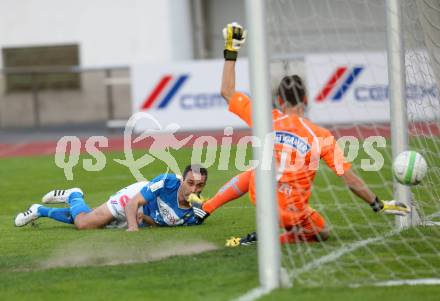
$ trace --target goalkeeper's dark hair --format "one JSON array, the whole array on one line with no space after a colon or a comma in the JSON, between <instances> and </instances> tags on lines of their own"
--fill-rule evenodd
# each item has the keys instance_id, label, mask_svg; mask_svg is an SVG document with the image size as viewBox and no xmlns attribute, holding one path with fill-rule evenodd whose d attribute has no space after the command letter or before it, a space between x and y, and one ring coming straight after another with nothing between
<instances>
[{"instance_id":1,"label":"goalkeeper's dark hair","mask_svg":"<svg viewBox=\"0 0 440 301\"><path fill-rule=\"evenodd\" d=\"M284 101L288 102L291 106L295 106L300 103L304 103L306 93L304 84L301 78L297 75L288 75L283 78L280 83L278 89L278 94Z\"/></svg>"},{"instance_id":2,"label":"goalkeeper's dark hair","mask_svg":"<svg viewBox=\"0 0 440 301\"><path fill-rule=\"evenodd\" d=\"M205 176L205 182L207 181L208 177L208 172L206 168L199 164L191 164L185 167L183 174L183 179L185 179L188 172L192 171L194 173L201 174L199 175Z\"/></svg>"}]
</instances>

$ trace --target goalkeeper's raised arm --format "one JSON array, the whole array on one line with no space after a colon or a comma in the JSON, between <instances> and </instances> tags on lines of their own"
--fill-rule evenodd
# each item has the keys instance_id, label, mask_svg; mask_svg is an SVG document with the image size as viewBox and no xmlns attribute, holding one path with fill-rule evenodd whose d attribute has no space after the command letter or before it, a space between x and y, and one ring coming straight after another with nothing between
<instances>
[{"instance_id":1,"label":"goalkeeper's raised arm","mask_svg":"<svg viewBox=\"0 0 440 301\"><path fill-rule=\"evenodd\" d=\"M221 90L221 94L228 104L235 91L235 62L238 56L238 53L242 45L246 39L246 32L240 24L234 22L227 25L223 30L223 35L225 43L224 52L225 63L224 66L223 73Z\"/></svg>"}]
</instances>

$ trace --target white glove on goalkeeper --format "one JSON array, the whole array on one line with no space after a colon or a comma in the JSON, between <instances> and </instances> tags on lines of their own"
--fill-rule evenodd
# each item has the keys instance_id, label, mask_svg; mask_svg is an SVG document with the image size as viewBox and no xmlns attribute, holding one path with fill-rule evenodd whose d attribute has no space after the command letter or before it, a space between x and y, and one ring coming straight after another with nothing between
<instances>
[{"instance_id":1,"label":"white glove on goalkeeper","mask_svg":"<svg viewBox=\"0 0 440 301\"><path fill-rule=\"evenodd\" d=\"M411 212L411 210L409 206L402 202L394 200L386 201L382 201L380 200L376 197L375 201L371 204L370 205L375 212L380 212L384 214L388 214L395 215L404 216Z\"/></svg>"},{"instance_id":2,"label":"white glove on goalkeeper","mask_svg":"<svg viewBox=\"0 0 440 301\"><path fill-rule=\"evenodd\" d=\"M225 60L231 60L236 61L241 45L245 42L246 38L247 31L239 24L234 22L227 25L223 30L223 35L225 43L224 56Z\"/></svg>"}]
</instances>

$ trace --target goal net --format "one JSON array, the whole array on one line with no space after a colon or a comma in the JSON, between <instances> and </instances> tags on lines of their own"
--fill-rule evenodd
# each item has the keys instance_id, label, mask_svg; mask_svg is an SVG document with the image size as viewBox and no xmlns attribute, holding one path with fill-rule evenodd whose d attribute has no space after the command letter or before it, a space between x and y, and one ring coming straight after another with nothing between
<instances>
[{"instance_id":1,"label":"goal net","mask_svg":"<svg viewBox=\"0 0 440 301\"><path fill-rule=\"evenodd\" d=\"M428 164L428 173L422 183L411 188L411 197L422 221L416 226L405 229L397 228L394 217L374 213L367 204L350 192L340 179L336 176L321 162L310 200L311 206L322 214L330 231L330 240L317 244L301 244L282 246L282 265L291 284L302 286L349 286L402 284L408 281L416 283L440 283L440 227L435 224L440 216L440 104L438 92L440 52L440 0L400 0L405 60L408 128L397 129L404 135L408 135L409 149L422 153ZM386 0L272 0L267 2L267 35L270 57L272 86L276 88L283 75L300 74L307 83L309 109L307 115L311 120L331 130L344 149L345 155L353 163L353 170L361 176L375 194L385 200L393 198L392 156L391 152L389 90L387 66Z\"/></svg>"}]
</instances>

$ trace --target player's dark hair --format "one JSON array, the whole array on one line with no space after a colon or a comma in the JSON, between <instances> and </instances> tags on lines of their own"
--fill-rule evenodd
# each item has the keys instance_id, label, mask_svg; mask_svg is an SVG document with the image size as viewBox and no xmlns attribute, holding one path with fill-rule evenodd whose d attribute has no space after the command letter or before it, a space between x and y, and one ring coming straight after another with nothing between
<instances>
[{"instance_id":1,"label":"player's dark hair","mask_svg":"<svg viewBox=\"0 0 440 301\"><path fill-rule=\"evenodd\" d=\"M187 174L191 171L195 173L197 173L203 176L205 176L205 182L207 181L208 177L208 170L199 164L191 164L185 167L183 174L183 179L185 179Z\"/></svg>"},{"instance_id":2,"label":"player's dark hair","mask_svg":"<svg viewBox=\"0 0 440 301\"><path fill-rule=\"evenodd\" d=\"M283 100L287 102L293 106L295 106L300 103L303 103L305 99L305 93L306 95L305 87L301 78L297 75L288 75L283 78L280 83L278 89L278 94Z\"/></svg>"}]
</instances>

